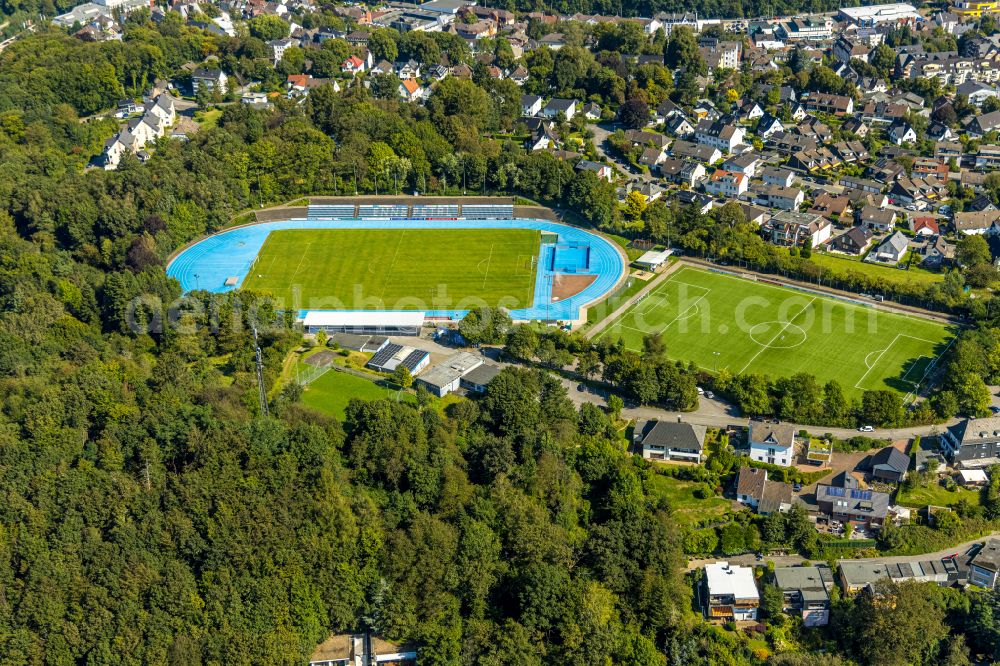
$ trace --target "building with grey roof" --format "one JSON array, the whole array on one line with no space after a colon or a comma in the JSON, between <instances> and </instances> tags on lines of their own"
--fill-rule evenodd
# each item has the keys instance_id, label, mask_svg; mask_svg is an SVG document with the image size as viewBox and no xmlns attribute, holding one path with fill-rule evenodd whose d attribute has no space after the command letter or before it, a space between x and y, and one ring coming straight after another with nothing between
<instances>
[{"instance_id":1,"label":"building with grey roof","mask_svg":"<svg viewBox=\"0 0 1000 666\"><path fill-rule=\"evenodd\" d=\"M643 457L652 460L670 460L700 463L707 429L705 426L679 422L651 420L637 422L634 430L633 439L637 447L641 447Z\"/></svg>"},{"instance_id":2,"label":"building with grey roof","mask_svg":"<svg viewBox=\"0 0 1000 666\"><path fill-rule=\"evenodd\" d=\"M485 393L491 381L500 373L501 369L495 365L484 363L463 376L460 381L460 386L470 391L478 393Z\"/></svg>"},{"instance_id":3,"label":"building with grey roof","mask_svg":"<svg viewBox=\"0 0 1000 666\"><path fill-rule=\"evenodd\" d=\"M897 448L890 446L877 451L872 457L870 467L872 477L878 479L895 483L899 483L905 478L910 461L909 457Z\"/></svg>"},{"instance_id":4,"label":"building with grey roof","mask_svg":"<svg viewBox=\"0 0 1000 666\"><path fill-rule=\"evenodd\" d=\"M859 481L852 475L846 472L841 472L833 478L829 484L819 483L816 489L816 499L820 512L830 520L857 523L868 525L882 525L888 512L890 494L862 488Z\"/></svg>"},{"instance_id":5,"label":"building with grey roof","mask_svg":"<svg viewBox=\"0 0 1000 666\"><path fill-rule=\"evenodd\" d=\"M417 380L433 394L441 397L456 390L460 387L462 377L482 365L484 361L481 356L468 352L459 352L449 357L443 362L430 368Z\"/></svg>"},{"instance_id":6,"label":"building with grey roof","mask_svg":"<svg viewBox=\"0 0 1000 666\"><path fill-rule=\"evenodd\" d=\"M967 419L946 429L940 439L944 451L957 467L966 468L981 468L1000 462L1000 416L978 419Z\"/></svg>"},{"instance_id":7,"label":"building with grey roof","mask_svg":"<svg viewBox=\"0 0 1000 666\"><path fill-rule=\"evenodd\" d=\"M801 617L806 627L824 626L829 623L830 604L829 589L833 584L833 576L829 567L823 566L780 567L774 569L774 584L784 593L783 612Z\"/></svg>"},{"instance_id":8,"label":"building with grey roof","mask_svg":"<svg viewBox=\"0 0 1000 666\"><path fill-rule=\"evenodd\" d=\"M1000 576L1000 539L989 539L984 545L973 557L970 563L969 582L984 588L991 588L996 587Z\"/></svg>"}]
</instances>

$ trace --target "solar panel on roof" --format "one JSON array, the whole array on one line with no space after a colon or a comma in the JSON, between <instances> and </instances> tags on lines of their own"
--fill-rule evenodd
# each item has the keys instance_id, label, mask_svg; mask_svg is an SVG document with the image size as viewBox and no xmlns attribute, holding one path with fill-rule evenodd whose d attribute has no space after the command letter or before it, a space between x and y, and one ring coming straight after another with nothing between
<instances>
[{"instance_id":1,"label":"solar panel on roof","mask_svg":"<svg viewBox=\"0 0 1000 666\"><path fill-rule=\"evenodd\" d=\"M400 363L407 368L411 373L415 371L420 362L426 354L427 352L418 350L414 350Z\"/></svg>"},{"instance_id":2,"label":"solar panel on roof","mask_svg":"<svg viewBox=\"0 0 1000 666\"><path fill-rule=\"evenodd\" d=\"M838 497L845 497L845 492L843 488L835 487L832 486L827 488L827 494Z\"/></svg>"},{"instance_id":3,"label":"solar panel on roof","mask_svg":"<svg viewBox=\"0 0 1000 666\"><path fill-rule=\"evenodd\" d=\"M398 352L402 349L402 346L394 343L389 343L376 353L368 363L374 367L379 367L383 366Z\"/></svg>"},{"instance_id":4,"label":"solar panel on roof","mask_svg":"<svg viewBox=\"0 0 1000 666\"><path fill-rule=\"evenodd\" d=\"M872 491L868 490L851 489L851 498L861 500L872 500Z\"/></svg>"}]
</instances>

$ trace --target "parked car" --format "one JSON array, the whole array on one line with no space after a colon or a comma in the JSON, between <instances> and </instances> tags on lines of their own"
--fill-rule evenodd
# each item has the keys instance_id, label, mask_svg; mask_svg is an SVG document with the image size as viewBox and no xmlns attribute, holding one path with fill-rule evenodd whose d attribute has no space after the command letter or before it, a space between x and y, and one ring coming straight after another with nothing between
<instances>
[{"instance_id":1,"label":"parked car","mask_svg":"<svg viewBox=\"0 0 1000 666\"><path fill-rule=\"evenodd\" d=\"M858 428L859 433L860 432L870 433L875 431L874 427L869 425L865 425Z\"/></svg>"},{"instance_id":2,"label":"parked car","mask_svg":"<svg viewBox=\"0 0 1000 666\"><path fill-rule=\"evenodd\" d=\"M705 393L704 389L701 387L696 387L697 391L699 395L704 395Z\"/></svg>"},{"instance_id":3,"label":"parked car","mask_svg":"<svg viewBox=\"0 0 1000 666\"><path fill-rule=\"evenodd\" d=\"M793 484L793 492L797 492L801 491L802 487L801 483L797 482Z\"/></svg>"},{"instance_id":4,"label":"parked car","mask_svg":"<svg viewBox=\"0 0 1000 666\"><path fill-rule=\"evenodd\" d=\"M712 391L708 391L704 393L705 397L709 399L713 399L714 398L714 394Z\"/></svg>"}]
</instances>

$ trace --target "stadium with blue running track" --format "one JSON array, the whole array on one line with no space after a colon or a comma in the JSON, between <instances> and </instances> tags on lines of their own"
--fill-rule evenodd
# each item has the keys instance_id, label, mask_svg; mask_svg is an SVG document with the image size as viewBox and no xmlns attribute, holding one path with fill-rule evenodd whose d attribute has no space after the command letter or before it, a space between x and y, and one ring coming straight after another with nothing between
<instances>
[{"instance_id":1,"label":"stadium with blue running track","mask_svg":"<svg viewBox=\"0 0 1000 666\"><path fill-rule=\"evenodd\" d=\"M350 205L328 206L310 205L304 217L258 223L226 230L195 243L179 252L168 265L167 274L179 281L184 291L203 290L218 294L239 289L271 232L292 229L528 229L540 231L548 241L541 244L531 307L510 311L513 320L529 320L575 322L581 320L583 308L607 297L627 275L627 261L619 247L599 235L580 228L545 220L513 217L513 206L466 206L462 209L484 208L482 217L460 216L448 218L449 206L359 206ZM560 300L553 300L553 283L559 275L578 275L593 276L593 280L579 292ZM426 318L458 320L468 313L463 309L422 312ZM300 310L299 316L305 318L309 312ZM416 217L423 209L427 209L424 217Z\"/></svg>"}]
</instances>

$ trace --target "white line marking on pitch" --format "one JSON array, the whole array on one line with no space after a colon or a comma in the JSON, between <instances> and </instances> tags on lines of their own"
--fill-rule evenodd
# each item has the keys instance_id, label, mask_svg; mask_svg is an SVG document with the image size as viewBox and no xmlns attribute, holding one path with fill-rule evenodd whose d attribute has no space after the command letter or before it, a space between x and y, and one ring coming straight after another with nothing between
<instances>
[{"instance_id":1,"label":"white line marking on pitch","mask_svg":"<svg viewBox=\"0 0 1000 666\"><path fill-rule=\"evenodd\" d=\"M757 357L767 349L771 348L770 346L789 326L793 324L794 320L807 311L814 301L818 299L818 295L808 302L797 314L787 321L784 325L772 338L766 345L762 345L760 350L752 357L740 372L739 374L743 374L751 364L755 361Z\"/></svg>"},{"instance_id":2,"label":"white line marking on pitch","mask_svg":"<svg viewBox=\"0 0 1000 666\"><path fill-rule=\"evenodd\" d=\"M487 260L487 266L486 271L484 277L483 284L482 288L485 289L489 273L494 245L495 244L491 243L489 254Z\"/></svg>"},{"instance_id":3,"label":"white line marking on pitch","mask_svg":"<svg viewBox=\"0 0 1000 666\"><path fill-rule=\"evenodd\" d=\"M860 385L871 371L873 369L877 366L886 352L897 342L899 338L904 337L934 345L939 344L932 341L917 337L906 334L899 333L893 339L886 348L880 350L876 350L878 354L874 362L870 365L866 371L858 381L853 388L864 390ZM870 352L866 355L865 364L868 365L868 356L875 352ZM936 363L936 359L930 366L931 368ZM914 383L909 380L902 380L907 381L910 383ZM922 356L917 358L926 357L927 356L921 355ZM938 359L941 357L939 355ZM926 370L925 373L926 376Z\"/></svg>"},{"instance_id":4,"label":"white line marking on pitch","mask_svg":"<svg viewBox=\"0 0 1000 666\"><path fill-rule=\"evenodd\" d=\"M379 300L381 303L384 299L384 293L391 279L392 271L400 248L402 244L402 241L406 230L404 227L401 231L395 252L386 272L386 276L382 291L381 291Z\"/></svg>"}]
</instances>

